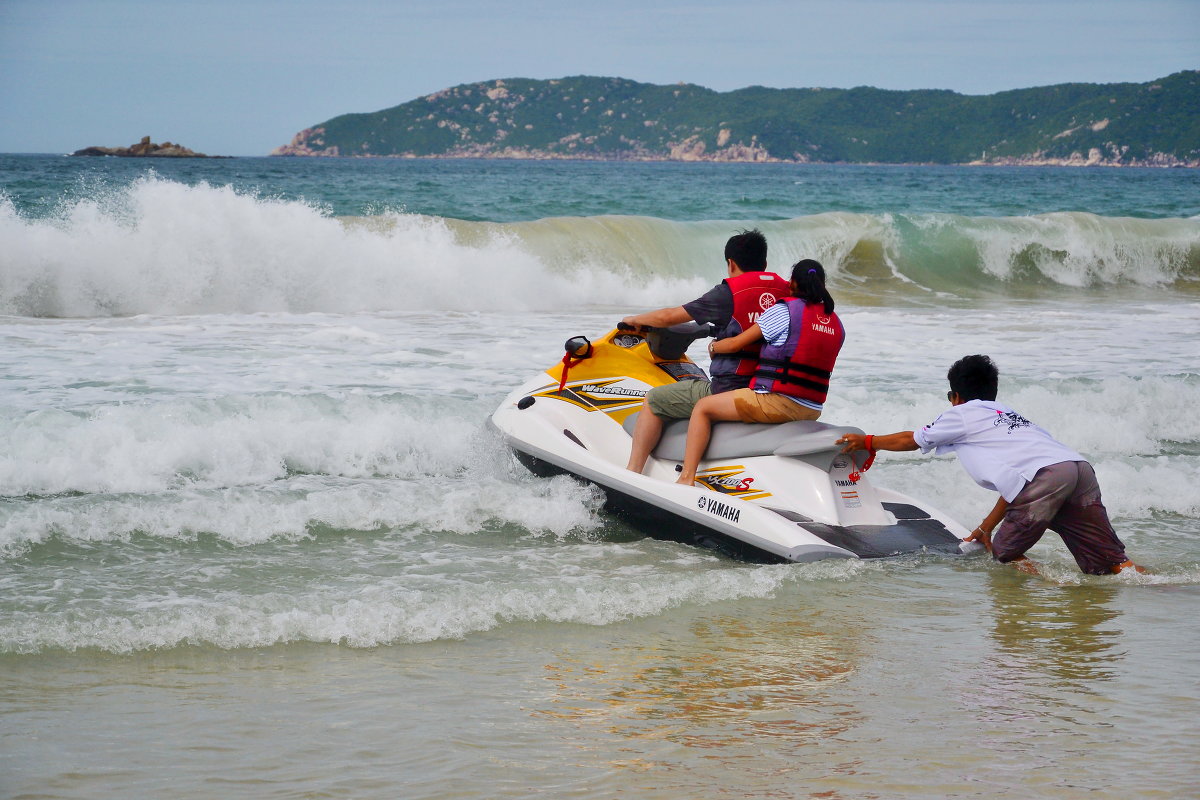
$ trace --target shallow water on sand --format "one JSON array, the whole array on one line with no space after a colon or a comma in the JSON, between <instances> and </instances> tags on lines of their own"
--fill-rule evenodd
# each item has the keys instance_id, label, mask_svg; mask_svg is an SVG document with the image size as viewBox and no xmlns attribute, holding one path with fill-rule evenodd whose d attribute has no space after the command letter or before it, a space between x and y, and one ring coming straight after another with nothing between
<instances>
[{"instance_id":1,"label":"shallow water on sand","mask_svg":"<svg viewBox=\"0 0 1200 800\"><path fill-rule=\"evenodd\" d=\"M304 643L233 651L191 646L126 656L97 653L4 656L4 789L7 796L340 797L741 797L1181 797L1195 784L1198 738L1194 722L1194 626L1179 627L1200 599L1195 586L1145 586L1122 580L1063 587L974 562L726 568L792 573L769 598L740 598L718 604L682 604L662 614L595 627L573 623L522 623L452 641L362 649Z\"/></svg>"}]
</instances>

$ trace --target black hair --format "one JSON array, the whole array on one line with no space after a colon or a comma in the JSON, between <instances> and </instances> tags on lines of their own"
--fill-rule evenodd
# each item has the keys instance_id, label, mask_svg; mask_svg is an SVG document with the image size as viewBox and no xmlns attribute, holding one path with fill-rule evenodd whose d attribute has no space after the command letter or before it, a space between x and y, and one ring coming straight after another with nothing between
<instances>
[{"instance_id":1,"label":"black hair","mask_svg":"<svg viewBox=\"0 0 1200 800\"><path fill-rule=\"evenodd\" d=\"M993 401L997 398L998 384L998 369L989 356L976 354L962 357L949 368L947 376L951 391L957 393L962 401L979 400Z\"/></svg>"},{"instance_id":2,"label":"black hair","mask_svg":"<svg viewBox=\"0 0 1200 800\"><path fill-rule=\"evenodd\" d=\"M826 288L825 283L826 276L823 266L817 261L813 259L804 259L793 264L790 281L795 287L796 295L806 303L811 304L823 304L826 315L832 313L835 306L834 300Z\"/></svg>"},{"instance_id":3,"label":"black hair","mask_svg":"<svg viewBox=\"0 0 1200 800\"><path fill-rule=\"evenodd\" d=\"M725 260L731 260L744 272L764 271L767 264L767 242L765 237L758 229L742 230L727 241L724 252Z\"/></svg>"}]
</instances>

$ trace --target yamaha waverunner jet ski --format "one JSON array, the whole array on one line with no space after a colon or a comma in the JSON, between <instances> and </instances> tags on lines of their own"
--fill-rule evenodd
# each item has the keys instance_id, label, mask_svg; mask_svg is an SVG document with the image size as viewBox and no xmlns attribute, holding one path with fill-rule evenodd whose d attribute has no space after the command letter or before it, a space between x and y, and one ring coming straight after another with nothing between
<instances>
[{"instance_id":1,"label":"yamaha waverunner jet ski","mask_svg":"<svg viewBox=\"0 0 1200 800\"><path fill-rule=\"evenodd\" d=\"M742 560L769 562L804 562L830 558L874 558L921 552L962 553L980 548L962 540L969 532L942 513L905 495L872 485L865 472L866 453L842 454L836 440L845 433L863 433L857 428L804 420L778 424L716 423L693 487L675 483L683 458L688 420L670 421L641 475L626 469L636 416L649 388L680 380L708 379L703 370L686 356L687 346L696 339L713 335L709 327L689 322L666 329L632 329L621 326L594 342L580 335L567 340L562 362L529 379L504 400L489 420L523 464L540 477L566 473L599 486L606 494L606 507L650 536L701 545Z\"/></svg>"}]
</instances>

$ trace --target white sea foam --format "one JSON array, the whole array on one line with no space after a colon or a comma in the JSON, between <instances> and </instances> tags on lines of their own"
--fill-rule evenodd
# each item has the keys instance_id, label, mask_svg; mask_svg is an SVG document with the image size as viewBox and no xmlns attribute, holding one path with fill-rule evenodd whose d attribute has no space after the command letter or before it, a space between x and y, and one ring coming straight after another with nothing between
<instances>
[{"instance_id":1,"label":"white sea foam","mask_svg":"<svg viewBox=\"0 0 1200 800\"><path fill-rule=\"evenodd\" d=\"M903 218L923 234L900 247L918 247L925 259L948 264L959 263L962 270L977 271L979 276L1017 282L1050 282L1073 287L1107 284L1167 285L1183 279L1195 282L1200 254L1200 230L1187 219L1143 219L1103 217L1081 212L1058 212L1024 217L991 218L942 215L910 216Z\"/></svg>"},{"instance_id":2,"label":"white sea foam","mask_svg":"<svg viewBox=\"0 0 1200 800\"><path fill-rule=\"evenodd\" d=\"M19 558L33 546L53 540L72 544L126 542L135 536L190 541L207 534L233 545L246 546L278 540L310 539L324 531L432 531L466 536L505 525L529 535L561 537L586 536L600 525L598 513L602 498L597 491L564 478L548 481L523 480L514 482L480 470L456 479L414 476L407 479L343 480L306 476L277 481L268 486L116 495L67 496L7 503L0 513L0 557Z\"/></svg>"},{"instance_id":3,"label":"white sea foam","mask_svg":"<svg viewBox=\"0 0 1200 800\"><path fill-rule=\"evenodd\" d=\"M86 541L122 540L136 533L172 538L205 532L241 544L307 535L313 526L358 530L414 524L440 530L467 531L491 518L528 530L555 530L554 515L584 528L595 524L592 501L577 492L530 502L526 490L510 491L502 448L483 431L483 420L512 384L553 360L554 354L535 357L508 336L518 318L496 316L469 333L469 349L441 341L459 335L457 319L320 315L21 323L3 328L12 337L6 364L11 392L0 410L0 496L13 498L0 512L0 546L10 553L53 538ZM1113 514L1133 518L1152 512L1193 515L1199 466L1186 454L1200 439L1200 380L1186 373L1172 375L1197 333L1189 309L1166 304L1137 316L1110 317L1084 308L1063 316L1058 352L1040 351L1040 339L1058 323L1044 309L1027 332L1022 311L950 311L915 315L885 310L846 310L850 338L824 418L876 432L913 428L933 420L944 408L944 369L957 355L987 347L1002 364L1002 398L1097 464ZM928 475L900 488L969 520L984 497L970 499L973 485L952 466L929 460ZM609 315L530 319L527 339L554 338L611 324ZM1171 318L1174 335L1150 350L1121 348L1146 324ZM1075 351L1088 353L1087 377L1080 377ZM73 378L85 385L65 392L58 384ZM138 384L111 378L137 374Z\"/></svg>"},{"instance_id":4,"label":"white sea foam","mask_svg":"<svg viewBox=\"0 0 1200 800\"><path fill-rule=\"evenodd\" d=\"M65 541L123 541L134 535L190 539L205 532L237 545L308 536L316 526L335 530L421 529L469 534L493 523L560 535L597 527L598 493L570 481L511 480L515 468L507 451L476 417L461 418L462 407L448 404L449 412L392 398L351 395L342 398L274 396L117 405L84 416L54 410L25 413L1 431L0 484L9 501L0 506L0 554L12 556L53 538Z\"/></svg>"},{"instance_id":5,"label":"white sea foam","mask_svg":"<svg viewBox=\"0 0 1200 800\"><path fill-rule=\"evenodd\" d=\"M685 223L635 216L560 218L514 223L478 223L396 213L340 220L304 203L240 193L229 187L190 186L152 176L65 202L54 216L21 217L10 199L0 197L0 312L32 316L90 316L206 313L487 309L526 311L601 305L666 306L697 295L723 275L722 244L733 231L754 223L717 221ZM1115 285L1170 286L1200 278L1200 223L1194 220L1131 220L1070 213L1006 219L830 213L790 220L758 223L771 240L770 266L783 271L798 258L815 257L825 263L836 286L859 282L880 293L900 284L919 284L931 290L973 295L983 284L1020 286L1032 279L1069 286Z\"/></svg>"},{"instance_id":6,"label":"white sea foam","mask_svg":"<svg viewBox=\"0 0 1200 800\"><path fill-rule=\"evenodd\" d=\"M478 225L466 244L444 219L394 214L367 224L346 224L304 203L256 197L202 184L194 187L150 177L136 181L115 198L86 199L67 204L53 219L20 218L9 199L0 203L0 311L31 316L88 316L273 311L345 311L459 309L551 309L587 299L589 303L639 302L649 306L702 287L694 281L645 276L631 286L627 270L589 269L587 261L556 270L538 259L502 226L488 230Z\"/></svg>"},{"instance_id":7,"label":"white sea foam","mask_svg":"<svg viewBox=\"0 0 1200 800\"><path fill-rule=\"evenodd\" d=\"M107 602L64 614L14 614L0 622L0 652L35 652L51 648L71 650L89 648L120 652L203 643L228 648L265 646L296 641L330 642L362 647L453 638L515 622L552 622L602 626L627 619L653 615L686 604L702 604L748 597L767 597L798 576L795 572L770 567L721 569L712 556L696 556L687 564L604 573L564 568L562 552L522 551L526 575L517 580L497 576L478 564L473 580L422 579L420 566L347 592L340 586L323 586L304 593L267 591L257 594L230 593L219 588L190 586L187 600L168 589L145 587L117 603ZM587 559L598 558L612 566L641 556L627 544L588 545Z\"/></svg>"},{"instance_id":8,"label":"white sea foam","mask_svg":"<svg viewBox=\"0 0 1200 800\"><path fill-rule=\"evenodd\" d=\"M419 529L470 534L492 523L559 535L598 527L599 494L567 480L539 481L516 472L503 447L471 414L478 404L439 408L386 397L351 395L342 398L273 396L118 405L83 416L49 409L25 414L3 432L0 479L9 500L0 510L0 552L12 557L46 541L124 541L135 535L187 540L205 532L237 545L311 536L315 527L339 530ZM1143 381L1125 378L1098 385L1067 382L1053 388L1035 386L1016 389L1009 402L1092 460L1106 490L1106 502L1114 517L1137 520L1151 513L1200 516L1194 485L1200 484L1200 463L1175 453L1178 443L1200 441L1200 423L1185 412L1200 403L1200 385L1160 378ZM971 521L991 500L990 494L974 486L952 459L895 454L882 457L871 478L939 506L959 520ZM848 386L831 405L826 418L876 432L916 427L937 417L945 403L921 390L878 392Z\"/></svg>"},{"instance_id":9,"label":"white sea foam","mask_svg":"<svg viewBox=\"0 0 1200 800\"><path fill-rule=\"evenodd\" d=\"M979 255L979 266L984 273L1002 279L1046 279L1062 285L1079 287L1128 282L1147 286L1168 285L1183 277L1195 281L1197 260L1200 255L1200 229L1184 220L1113 219L1082 213L1051 213L1027 217L998 220L956 219L956 226L973 244Z\"/></svg>"},{"instance_id":10,"label":"white sea foam","mask_svg":"<svg viewBox=\"0 0 1200 800\"><path fill-rule=\"evenodd\" d=\"M468 464L480 423L431 417L429 410L407 409L402 403L356 396L336 400L326 397L262 396L213 400L153 402L103 407L83 415L47 408L0 422L0 496L47 495L71 492L104 493L143 493L185 488L201 489L266 484L296 472L352 477L430 477L452 473Z\"/></svg>"},{"instance_id":11,"label":"white sea foam","mask_svg":"<svg viewBox=\"0 0 1200 800\"><path fill-rule=\"evenodd\" d=\"M351 581L326 574L317 584L293 585L299 575L275 578L251 591L234 587L234 568L212 566L176 573L177 583L169 586L127 584L114 576L106 580L102 600L75 608L12 613L0 621L0 652L23 653L91 648L116 653L190 645L206 645L232 649L300 642L333 643L361 647L455 639L513 624L548 623L599 626L658 615L683 606L720 604L747 599L777 597L802 584L886 581L888 572L909 573L912 563L834 561L803 565L747 567L733 565L709 554L691 550L671 559L672 545L655 545L664 556L650 564L643 544L587 543L567 548L533 549L515 544L486 564L449 556L396 560L385 575ZM1071 563L1052 550L1041 562L1049 580L1065 584L1095 581L1072 570ZM1182 573L1128 577L1127 583L1186 584L1196 580L1195 565Z\"/></svg>"}]
</instances>

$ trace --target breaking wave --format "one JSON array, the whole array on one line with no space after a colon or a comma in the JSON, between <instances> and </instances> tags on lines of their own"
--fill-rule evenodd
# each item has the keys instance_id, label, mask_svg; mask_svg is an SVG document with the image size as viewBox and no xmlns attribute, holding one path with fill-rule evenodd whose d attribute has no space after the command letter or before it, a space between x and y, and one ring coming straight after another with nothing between
<instances>
[{"instance_id":1,"label":"breaking wave","mask_svg":"<svg viewBox=\"0 0 1200 800\"><path fill-rule=\"evenodd\" d=\"M1200 286L1200 219L1132 219L1063 212L1025 217L990 218L937 214L880 214L830 213L762 223L721 221L681 222L638 216L557 217L528 222L490 223L387 212L365 217L339 218L304 202L271 198L205 184L192 186L149 175L123 187L65 201L49 216L23 216L10 199L0 196L0 313L36 317L96 317L144 314L485 309L517 311L574 307L668 305L704 290L722 275L722 244L733 231L756 223L770 238L772 265L778 270L803 257L818 257L841 289L901 300L912 296L1046 293L1080 287L1192 290Z\"/></svg>"},{"instance_id":2,"label":"breaking wave","mask_svg":"<svg viewBox=\"0 0 1200 800\"><path fill-rule=\"evenodd\" d=\"M399 397L272 395L107 405L85 413L9 410L0 415L0 563L48 543L124 542L137 535L174 541L208 535L235 546L308 538L317 530L418 529L471 535L491 522L534 533L590 531L598 526L599 495L571 484L532 480L514 469L506 449L479 424L491 399L426 404ZM1107 497L1110 512L1125 519L1160 513L1192 517L1200 513L1200 497L1188 488L1200 482L1200 466L1191 456L1200 438L1200 418L1188 412L1200 402L1200 382L1193 376L1056 381L1034 385L1014 384L1008 396L1017 407L1076 447L1095 463L1103 485L1122 487ZM969 519L988 496L967 480L952 461L894 455L874 472L885 485L928 499L956 518ZM875 431L926 422L942 411L936 397L922 388L888 389L848 385L830 405L827 418Z\"/></svg>"}]
</instances>

